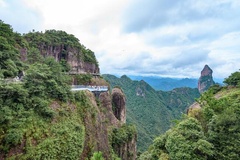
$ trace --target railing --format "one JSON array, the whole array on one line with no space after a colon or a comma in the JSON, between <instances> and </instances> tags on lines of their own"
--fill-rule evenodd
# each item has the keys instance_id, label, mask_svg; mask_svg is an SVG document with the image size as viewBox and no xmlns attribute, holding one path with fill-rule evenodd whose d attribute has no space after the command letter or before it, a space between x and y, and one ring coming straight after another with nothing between
<instances>
[{"instance_id":1,"label":"railing","mask_svg":"<svg viewBox=\"0 0 240 160\"><path fill-rule=\"evenodd\" d=\"M93 86L79 85L72 85L71 91L77 91L84 90L88 90L92 92L97 91L101 92L105 92L108 91L108 86Z\"/></svg>"},{"instance_id":2,"label":"railing","mask_svg":"<svg viewBox=\"0 0 240 160\"><path fill-rule=\"evenodd\" d=\"M12 78L0 79L0 81L2 81L6 83L18 83L22 82L22 78L21 80L18 76L14 78Z\"/></svg>"},{"instance_id":3,"label":"railing","mask_svg":"<svg viewBox=\"0 0 240 160\"><path fill-rule=\"evenodd\" d=\"M99 73L95 73L83 72L79 71L81 72L75 71L70 71L67 73L65 73L70 75L83 74L89 74L93 76L100 76L100 74Z\"/></svg>"}]
</instances>

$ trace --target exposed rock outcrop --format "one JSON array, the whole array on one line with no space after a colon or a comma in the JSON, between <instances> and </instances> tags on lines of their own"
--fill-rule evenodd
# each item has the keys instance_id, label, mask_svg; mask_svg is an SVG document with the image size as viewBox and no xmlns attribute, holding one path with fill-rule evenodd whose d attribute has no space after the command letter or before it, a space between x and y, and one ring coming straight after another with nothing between
<instances>
[{"instance_id":1,"label":"exposed rock outcrop","mask_svg":"<svg viewBox=\"0 0 240 160\"><path fill-rule=\"evenodd\" d=\"M126 100L124 95L120 88L114 88L112 91L112 103L114 115L115 115L117 119L123 123L126 123Z\"/></svg>"},{"instance_id":2,"label":"exposed rock outcrop","mask_svg":"<svg viewBox=\"0 0 240 160\"><path fill-rule=\"evenodd\" d=\"M37 48L42 56L45 57L51 56L52 57L57 61L65 60L70 67L70 73L75 74L88 73L99 74L99 68L98 63L94 54L91 50L82 45L76 37L63 31L51 30L47 30L43 33L44 32L31 32L25 35L24 37L31 47ZM28 53L27 49L20 49L21 57L22 61L27 59L27 53Z\"/></svg>"},{"instance_id":3,"label":"exposed rock outcrop","mask_svg":"<svg viewBox=\"0 0 240 160\"><path fill-rule=\"evenodd\" d=\"M136 154L137 152L137 147L136 143L137 139L137 135L138 134L130 132L132 133L127 133L131 135L130 138L125 139L122 143L117 143L113 144L113 148L115 152L121 159L126 160L135 160L137 156ZM123 127L124 129L124 125L126 122L126 99L124 94L121 89L117 88L114 88L112 91L112 104L113 112L115 116L119 121Z\"/></svg>"},{"instance_id":4,"label":"exposed rock outcrop","mask_svg":"<svg viewBox=\"0 0 240 160\"><path fill-rule=\"evenodd\" d=\"M94 73L99 74L99 67L92 63L86 62L85 63L81 57L83 57L81 51L75 48L71 48L71 47L66 48L62 45L58 45L60 46L39 46L40 53L45 57L48 56L53 56L56 61L60 61L63 57L65 59L70 66L71 68L70 73L78 74L83 73Z\"/></svg>"},{"instance_id":5,"label":"exposed rock outcrop","mask_svg":"<svg viewBox=\"0 0 240 160\"><path fill-rule=\"evenodd\" d=\"M122 160L136 160L137 156L136 154L137 152L137 147L136 143L137 139L137 136L138 135L134 134L132 139L129 141L121 145L116 146L115 145L114 150Z\"/></svg>"},{"instance_id":6,"label":"exposed rock outcrop","mask_svg":"<svg viewBox=\"0 0 240 160\"><path fill-rule=\"evenodd\" d=\"M216 83L213 80L212 74L213 72L211 68L207 65L206 64L201 72L201 75L198 81L198 89L200 93L202 93L207 90L210 86L214 85Z\"/></svg>"},{"instance_id":7,"label":"exposed rock outcrop","mask_svg":"<svg viewBox=\"0 0 240 160\"><path fill-rule=\"evenodd\" d=\"M90 101L91 101L92 106L91 107L93 108L89 108L89 111L85 112L84 118L85 134L85 138L83 151L80 159L86 159L90 157L90 155L88 155L94 151L100 151L104 154L103 155L106 160L111 160L111 147L109 146L108 131L108 127L112 125L117 125L118 122L112 118L111 110L106 110L107 113L103 114L103 113L98 106L96 102L95 97L91 92L87 92L87 96L88 96ZM103 96L103 100L109 101L107 96ZM107 121L111 123L102 123Z\"/></svg>"},{"instance_id":8,"label":"exposed rock outcrop","mask_svg":"<svg viewBox=\"0 0 240 160\"><path fill-rule=\"evenodd\" d=\"M125 102L126 104L125 96L122 91L118 88L114 88L111 95L107 92L102 92L99 97L95 97L94 94L88 91L86 93L90 100L92 105L88 112L84 115L85 137L84 147L82 152L81 159L89 158L89 154L95 151L102 151L103 155L106 160L111 160L112 157L110 157L111 153L111 146L108 144L111 144L111 139L109 139L110 134L112 129L117 130L123 126L126 122L126 109ZM112 146L114 151L121 159L128 160L135 160L137 151L136 146L137 135L135 133L131 138L127 140L123 140L123 143L116 145ZM112 104L116 107L114 112ZM99 104L95 103L99 100Z\"/></svg>"},{"instance_id":9,"label":"exposed rock outcrop","mask_svg":"<svg viewBox=\"0 0 240 160\"><path fill-rule=\"evenodd\" d=\"M143 90L139 87L137 87L136 90L136 95L138 96L145 97L145 94Z\"/></svg>"},{"instance_id":10,"label":"exposed rock outcrop","mask_svg":"<svg viewBox=\"0 0 240 160\"><path fill-rule=\"evenodd\" d=\"M119 127L120 125L119 121L114 114L113 110L112 109L112 101L110 96L108 92L104 92L100 94L99 98L101 105L102 110L104 110L105 114L104 114L106 118L107 118L110 125L114 127Z\"/></svg>"}]
</instances>

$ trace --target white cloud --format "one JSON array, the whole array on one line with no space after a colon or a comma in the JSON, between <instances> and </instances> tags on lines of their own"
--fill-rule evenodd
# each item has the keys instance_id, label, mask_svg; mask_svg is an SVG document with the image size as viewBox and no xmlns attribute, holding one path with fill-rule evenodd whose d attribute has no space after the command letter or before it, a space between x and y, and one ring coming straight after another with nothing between
<instances>
[{"instance_id":1,"label":"white cloud","mask_svg":"<svg viewBox=\"0 0 240 160\"><path fill-rule=\"evenodd\" d=\"M208 48L212 51L211 52L209 55L211 57L211 61L215 63L216 67L214 68L214 72L216 76L221 77L228 77L230 74L231 73L239 70L240 68L239 59L240 61L240 45L239 47L240 41L240 32L231 32L224 35L218 39L210 43Z\"/></svg>"},{"instance_id":2,"label":"white cloud","mask_svg":"<svg viewBox=\"0 0 240 160\"><path fill-rule=\"evenodd\" d=\"M180 1L171 4L171 0L155 0L149 1L137 0L103 0L99 1L91 0L40 0L23 0L19 1L13 0L12 2L0 0L0 16L4 15L13 28L19 30L17 24L25 24L26 27L44 30L47 29L59 29L75 35L84 45L94 51L100 64L101 72L115 74L143 74L182 77L199 77L201 70L206 63L213 69L215 75L222 78L227 76L240 68L239 64L240 56L240 40L239 36L240 14L240 2L237 0L226 0L210 1L206 0L198 1L192 0ZM17 14L27 18L17 18ZM21 8L17 13L16 8ZM9 9L3 9L4 7Z\"/></svg>"},{"instance_id":3,"label":"white cloud","mask_svg":"<svg viewBox=\"0 0 240 160\"><path fill-rule=\"evenodd\" d=\"M8 5L3 1L5 0L0 0L0 7L6 7Z\"/></svg>"},{"instance_id":4,"label":"white cloud","mask_svg":"<svg viewBox=\"0 0 240 160\"><path fill-rule=\"evenodd\" d=\"M30 30L34 29L38 30L41 29L41 21L42 23L41 17L38 13L25 5L24 4L22 1L23 0L15 1L17 0L5 1L1 0L0 3L0 18L6 23L10 24L13 28L14 30L19 32L22 33L32 31Z\"/></svg>"}]
</instances>

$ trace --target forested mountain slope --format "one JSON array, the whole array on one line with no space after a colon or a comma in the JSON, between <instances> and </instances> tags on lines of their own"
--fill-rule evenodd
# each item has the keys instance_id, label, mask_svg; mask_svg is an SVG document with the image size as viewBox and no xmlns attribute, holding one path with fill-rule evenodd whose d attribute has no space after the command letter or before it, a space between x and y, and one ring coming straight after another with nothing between
<instances>
[{"instance_id":1,"label":"forested mountain slope","mask_svg":"<svg viewBox=\"0 0 240 160\"><path fill-rule=\"evenodd\" d=\"M72 84L91 84L98 85L107 84L99 75L98 65L94 53L79 43L77 38L62 31L51 30L44 33L40 32L33 32L23 35L13 32L11 26L0 20L0 159L34 159L38 160L47 159L55 160L64 159L97 159L116 160L120 158L128 160L136 159L136 137L137 135L135 127L127 125L124 122L117 114L125 113L124 95L120 89L114 89L114 96L107 92L99 93L97 98L91 91L84 91L74 92L70 90ZM114 114L112 104L115 104L114 108L121 108L122 110ZM72 71L75 73L72 77ZM123 103L116 103L119 101Z\"/></svg>"},{"instance_id":2,"label":"forested mountain slope","mask_svg":"<svg viewBox=\"0 0 240 160\"><path fill-rule=\"evenodd\" d=\"M194 99L200 96L197 89L185 88L181 88L166 92L162 91L156 91L148 84L144 81L133 81L125 75L120 78L112 75L103 75L104 79L105 79L110 83L111 87L117 86L121 87L126 96L127 114L127 123L132 123L137 126L138 134L138 147L139 151L142 151L152 142L153 138L161 133L163 133L171 126L171 121L181 116L182 112L185 112L187 107L194 102Z\"/></svg>"},{"instance_id":3,"label":"forested mountain slope","mask_svg":"<svg viewBox=\"0 0 240 160\"><path fill-rule=\"evenodd\" d=\"M189 109L188 115L185 115L178 123L165 133L156 138L153 143L145 153L141 155L140 160L147 160L170 159L175 160L184 159L188 160L195 159L206 159L217 160L221 159L228 160L235 160L240 159L240 109L240 72L236 72L224 80L226 86L222 87L218 85L212 86L208 91L203 93L197 101L200 107L194 107Z\"/></svg>"}]
</instances>

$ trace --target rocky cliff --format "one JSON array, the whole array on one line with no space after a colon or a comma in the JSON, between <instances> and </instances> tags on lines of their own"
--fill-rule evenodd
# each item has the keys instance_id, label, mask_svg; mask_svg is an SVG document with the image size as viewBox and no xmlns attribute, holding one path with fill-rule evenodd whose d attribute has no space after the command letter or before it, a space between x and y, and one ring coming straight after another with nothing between
<instances>
[{"instance_id":1,"label":"rocky cliff","mask_svg":"<svg viewBox=\"0 0 240 160\"><path fill-rule=\"evenodd\" d=\"M121 125L117 128L113 129L112 145L115 153L123 160L135 160L137 155L137 143L136 145L137 140L137 136L136 129L126 125L126 101L125 96L121 89L119 88L113 88L111 98L112 96L112 104L111 109L107 108L110 110L113 110L113 112L116 118L117 118ZM119 139L119 136L123 138Z\"/></svg>"},{"instance_id":2,"label":"rocky cliff","mask_svg":"<svg viewBox=\"0 0 240 160\"><path fill-rule=\"evenodd\" d=\"M136 159L136 152L137 154L136 145L136 136L137 136L136 132L129 131L125 123L126 121L126 115L125 96L122 91L118 88L114 88L111 95L109 95L109 92L104 92L99 95L99 106L96 102L96 98L91 92L87 92L87 96L90 100L92 105L91 112L87 112L84 116L85 132L85 139L83 151L81 157L83 159L89 158L90 153L94 151L102 151L103 155L106 160L112 160L111 151L112 146L116 155L122 159L127 160L132 160ZM127 133L127 138L122 135L119 138L119 134L114 134L122 132L122 131ZM115 112L113 109L112 103L116 108Z\"/></svg>"},{"instance_id":3,"label":"rocky cliff","mask_svg":"<svg viewBox=\"0 0 240 160\"><path fill-rule=\"evenodd\" d=\"M213 80L212 74L213 72L211 68L207 65L206 64L201 72L201 75L198 81L198 89L200 93L202 93L208 89L208 88L214 84L216 83Z\"/></svg>"},{"instance_id":4,"label":"rocky cliff","mask_svg":"<svg viewBox=\"0 0 240 160\"><path fill-rule=\"evenodd\" d=\"M117 119L123 123L126 123L126 100L124 95L120 88L114 88L112 91L112 103L114 115L115 115Z\"/></svg>"},{"instance_id":5,"label":"rocky cliff","mask_svg":"<svg viewBox=\"0 0 240 160\"><path fill-rule=\"evenodd\" d=\"M24 37L27 41L31 47L37 48L42 56L45 57L51 56L52 57L58 62L62 62L63 63L67 62L67 65L69 65L70 69L69 73L73 74L90 73L95 74L99 74L99 68L98 63L94 54L90 49L86 49L86 47L82 45L76 37L63 31L52 30L48 30L44 32L46 33L38 32L31 32L25 35L24 36ZM26 49L21 49L20 54L21 52L21 57L22 61L27 59L28 50Z\"/></svg>"}]
</instances>

